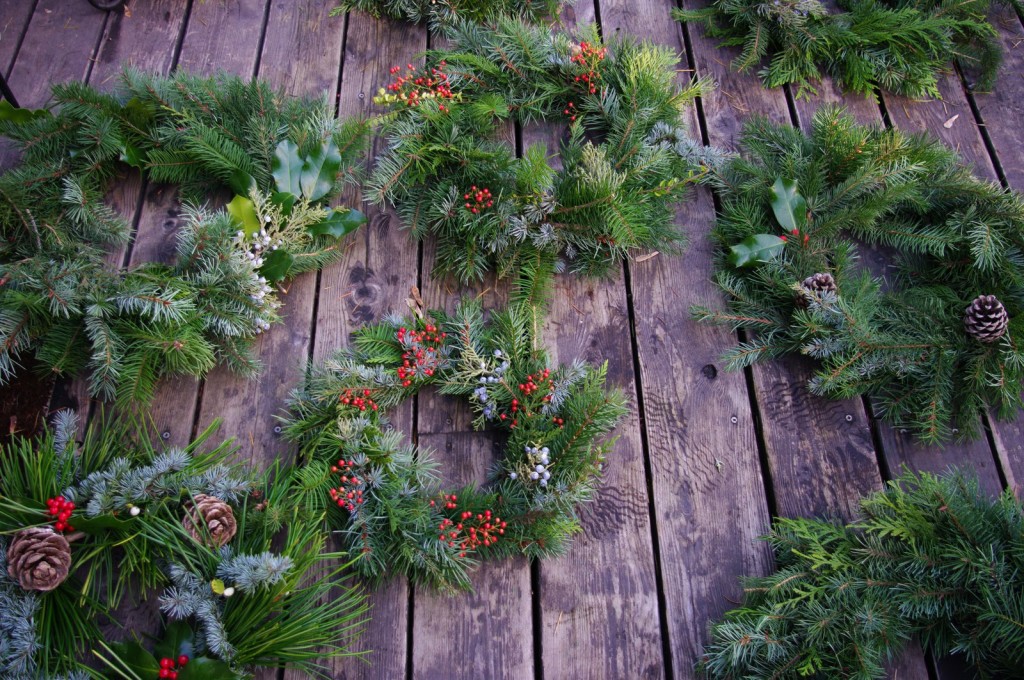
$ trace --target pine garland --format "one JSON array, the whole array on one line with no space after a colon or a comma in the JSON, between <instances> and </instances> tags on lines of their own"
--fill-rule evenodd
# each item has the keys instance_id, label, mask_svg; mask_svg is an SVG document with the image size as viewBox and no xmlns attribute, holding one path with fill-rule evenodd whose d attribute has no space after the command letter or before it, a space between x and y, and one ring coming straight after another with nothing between
<instances>
[{"instance_id":1,"label":"pine garland","mask_svg":"<svg viewBox=\"0 0 1024 680\"><path fill-rule=\"evenodd\" d=\"M54 87L55 112L5 109L0 116L0 132L14 140L22 153L21 164L0 176L0 384L9 381L19 367L19 358L32 352L44 368L65 376L89 370L91 394L123 403L148 401L158 380L169 373L202 376L220 362L249 375L259 368L249 350L253 338L276 322L278 301L271 286L280 279L321 267L341 255L336 240L365 220L358 211L326 208L326 202L338 194L366 139L366 126L336 122L330 102L284 98L264 83L223 76L207 80L181 73L165 79L128 70L118 93L105 95L77 82ZM186 199L198 204L220 187L237 193L225 213L186 206L186 225L179 234L175 263L147 263L125 270L112 269L102 261L107 249L126 242L129 227L103 200L115 177L128 166L139 167L150 181L176 183Z\"/></svg>"},{"instance_id":2,"label":"pine garland","mask_svg":"<svg viewBox=\"0 0 1024 680\"><path fill-rule=\"evenodd\" d=\"M361 594L337 584L345 556L325 550L324 509L300 470L277 470L273 476L259 476L228 462L237 448L229 441L203 452L216 423L186 449L155 450L149 442L151 431L132 422L112 422L88 429L80 446L74 441L78 423L71 412L59 412L52 430L35 440L17 436L0 454L0 532L6 536L0 551L0 678L53 677L63 674L83 678L94 655L106 667L103 677L158 677L161 655L176 661L185 654L195 677L244 678L255 668L291 668L326 677L323 660L346 654L366 610ZM100 631L98 623L109 618L125 598L143 600L163 588L159 604L167 616L165 629L153 644L132 639L112 644ZM36 589L25 589L20 566L9 563L15 542L30 529L69 545L70 569L61 574L35 577L52 579ZM197 498L214 497L223 515L231 516L231 536L219 550L207 544L204 534L190 534L184 519Z\"/></svg>"},{"instance_id":3,"label":"pine garland","mask_svg":"<svg viewBox=\"0 0 1024 680\"><path fill-rule=\"evenodd\" d=\"M1009 490L993 502L979 491L977 481L955 472L941 476L907 474L861 502L862 517L847 526L811 519L778 519L767 539L776 554L777 570L768 576L744 579L744 603L715 624L699 665L706 677L728 679L751 678L884 678L886 661L898 655L912 636L919 636L925 648L937 655L962 654L981 678L1022 676L1024 661L1024 508Z\"/></svg>"},{"instance_id":4,"label":"pine garland","mask_svg":"<svg viewBox=\"0 0 1024 680\"><path fill-rule=\"evenodd\" d=\"M837 12L819 0L715 0L710 6L696 10L674 10L674 17L679 20L706 23L712 37L723 38L722 45L743 47L732 67L743 72L765 65L758 71L766 88L796 83L798 97L816 93L813 83L828 75L844 90L870 95L877 89L911 97L940 97L937 83L939 75L950 70L950 61L974 76L974 88L982 92L993 87L1002 56L997 32L989 20L992 0L970 0L954 3L931 0L839 0ZM1018 9L1018 0L1000 0Z\"/></svg>"},{"instance_id":5,"label":"pine garland","mask_svg":"<svg viewBox=\"0 0 1024 680\"><path fill-rule=\"evenodd\" d=\"M415 237L437 236L436 276L452 275L463 281L475 280L493 268L501 275L520 274L528 267L534 276L561 268L563 257L570 270L588 275L603 275L619 260L641 250L674 250L683 240L673 225L673 205L705 164L706 151L688 140L683 119L686 107L706 86L698 81L681 90L675 84L676 55L668 49L619 37L604 46L595 26L584 28L574 37L502 17L487 26L458 20L448 30L449 48L429 52L427 69L393 67L395 81L381 89L376 101L393 107L379 122L387 143L366 186L367 201L393 205ZM562 170L550 166L544 144L529 146L519 158L500 132L506 124L545 121L568 123L568 135L561 148Z\"/></svg>"},{"instance_id":6,"label":"pine garland","mask_svg":"<svg viewBox=\"0 0 1024 680\"><path fill-rule=\"evenodd\" d=\"M536 313L532 308L516 304L486 320L478 303L463 301L452 316L437 312L426 314L415 304L412 319L393 318L358 330L351 348L340 352L311 374L308 384L295 393L285 433L299 443L310 475L318 475L336 511L330 515L359 573L374 582L400 574L443 589L470 587L469 569L479 561L521 554L534 557L562 554L580 528L574 507L592 498L598 473L613 442L605 438L626 411L623 394L605 391L606 366L597 368L578 363L551 369L535 340ZM416 450L387 425L386 411L433 385L440 393L465 398L472 404L477 429L492 426L507 434L505 454L492 471L490 487L441 490L435 464L426 450Z\"/></svg>"},{"instance_id":7,"label":"pine garland","mask_svg":"<svg viewBox=\"0 0 1024 680\"><path fill-rule=\"evenodd\" d=\"M929 443L977 435L980 412L995 409L1002 418L1013 418L1022 406L1021 389L1024 384L1024 352L1016 342L1024 333L1024 199L1018 194L974 177L951 150L928 137L858 126L840 110L825 107L814 116L810 134L755 118L747 124L741 139L742 155L716 168L706 179L721 197L721 212L712 236L723 246L714 278L728 297L728 311L694 310L697 318L753 332L752 338L725 355L732 369L790 354L805 354L820 363L809 385L813 393L836 398L870 395L882 415ZM858 243L865 242L887 249L896 265L884 281L857 267ZM969 311L973 300L990 294L1001 302L1002 314L980 328Z\"/></svg>"},{"instance_id":8,"label":"pine garland","mask_svg":"<svg viewBox=\"0 0 1024 680\"><path fill-rule=\"evenodd\" d=\"M384 17L416 23L427 23L432 30L440 30L456 21L470 21L479 22L501 15L519 17L530 23L558 17L563 4L561 0L344 0L341 4L331 10L330 16L338 16L353 11L364 11L377 18Z\"/></svg>"}]
</instances>

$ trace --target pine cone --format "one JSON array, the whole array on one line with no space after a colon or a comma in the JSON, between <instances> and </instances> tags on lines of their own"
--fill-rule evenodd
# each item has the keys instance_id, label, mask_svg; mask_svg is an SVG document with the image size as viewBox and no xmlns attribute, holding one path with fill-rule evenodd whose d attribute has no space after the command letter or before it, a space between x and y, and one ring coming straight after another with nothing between
<instances>
[{"instance_id":1,"label":"pine cone","mask_svg":"<svg viewBox=\"0 0 1024 680\"><path fill-rule=\"evenodd\" d=\"M230 541L236 533L237 527L231 506L217 497L197 493L194 497L194 505L190 503L186 505L185 514L182 523L189 535L198 542L203 543L210 547L221 547Z\"/></svg>"},{"instance_id":2,"label":"pine cone","mask_svg":"<svg viewBox=\"0 0 1024 680\"><path fill-rule=\"evenodd\" d=\"M19 583L22 588L27 590L48 591L55 589L68 577L71 560L70 545L63 535L46 526L26 528L16 533L11 541L7 552L8 572L11 578Z\"/></svg>"},{"instance_id":3,"label":"pine cone","mask_svg":"<svg viewBox=\"0 0 1024 680\"><path fill-rule=\"evenodd\" d=\"M1009 320L1006 310L1000 301L993 295L981 295L974 300L965 311L964 323L967 334L984 343L991 343L996 341L1004 335L1007 329Z\"/></svg>"},{"instance_id":4,"label":"pine cone","mask_svg":"<svg viewBox=\"0 0 1024 680\"><path fill-rule=\"evenodd\" d=\"M823 292L837 293L837 286L834 277L829 273L816 273L804 279L801 283L801 287L813 296L820 296ZM807 295L801 293L796 296L796 305L802 308L806 308L809 304L809 300Z\"/></svg>"}]
</instances>

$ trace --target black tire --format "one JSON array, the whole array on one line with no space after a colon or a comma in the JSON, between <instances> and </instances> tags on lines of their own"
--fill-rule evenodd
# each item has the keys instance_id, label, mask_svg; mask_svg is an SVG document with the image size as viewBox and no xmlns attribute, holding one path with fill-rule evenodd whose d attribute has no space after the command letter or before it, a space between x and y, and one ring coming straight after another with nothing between
<instances>
[{"instance_id":1,"label":"black tire","mask_svg":"<svg viewBox=\"0 0 1024 680\"><path fill-rule=\"evenodd\" d=\"M91 5L96 8L102 10L113 10L120 9L125 4L125 0L88 0Z\"/></svg>"}]
</instances>

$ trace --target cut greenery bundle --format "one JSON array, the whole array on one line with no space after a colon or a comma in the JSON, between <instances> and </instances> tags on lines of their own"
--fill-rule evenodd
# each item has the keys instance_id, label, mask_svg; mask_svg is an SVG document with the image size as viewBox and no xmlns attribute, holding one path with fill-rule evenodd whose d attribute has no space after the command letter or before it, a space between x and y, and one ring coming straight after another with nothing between
<instances>
[{"instance_id":1,"label":"cut greenery bundle","mask_svg":"<svg viewBox=\"0 0 1024 680\"><path fill-rule=\"evenodd\" d=\"M337 507L330 520L340 529L356 570L373 581L405 573L417 581L444 588L469 587L468 569L479 561L516 555L543 556L562 554L580 528L574 506L593 497L596 479L612 442L604 438L626 412L623 394L604 390L606 369L577 364L548 368L545 354L535 346L535 310L518 304L486 320L479 304L463 302L452 316L437 312L426 314L415 304L412 319L395 318L358 330L351 349L340 352L312 374L308 385L295 394L286 433L300 442L309 475L320 475L324 492ZM405 443L401 434L387 427L386 410L434 385L440 393L468 399L475 413L475 427L495 426L507 434L506 453L494 468L490 487L442 490L430 455Z\"/></svg>"},{"instance_id":2,"label":"cut greenery bundle","mask_svg":"<svg viewBox=\"0 0 1024 680\"><path fill-rule=\"evenodd\" d=\"M352 11L364 11L376 17L385 17L419 23L426 23L435 31L458 21L471 21L480 22L500 15L515 16L532 23L540 20L557 18L563 4L562 0L345 0L331 11L331 16L337 16Z\"/></svg>"},{"instance_id":3,"label":"cut greenery bundle","mask_svg":"<svg viewBox=\"0 0 1024 680\"><path fill-rule=\"evenodd\" d=\"M328 102L291 99L274 93L266 83L227 77L204 79L182 74L163 79L128 71L118 92L106 95L78 82L54 87L55 113L17 109L0 103L0 133L13 139L22 152L21 163L0 177L0 383L12 378L21 356L33 352L43 368L69 376L88 368L92 394L122 402L147 401L161 376L172 373L202 376L219 362L248 374L258 368L248 349L252 339L276 320L277 300L271 286L282 278L323 266L340 255L336 240L365 221L359 211L325 207L328 200L337 195L366 139L365 125L338 123ZM174 263L147 263L123 270L106 266L105 251L129 240L129 226L103 201L114 177L128 166L138 167L149 180L180 185L184 197L196 203L210 198L210 191L221 187L237 194L223 214L188 208Z\"/></svg>"},{"instance_id":4,"label":"cut greenery bundle","mask_svg":"<svg viewBox=\"0 0 1024 680\"><path fill-rule=\"evenodd\" d=\"M1024 672L1024 507L1008 490L994 502L979 492L976 480L954 473L941 476L907 474L861 502L862 518L846 526L811 519L779 519L766 539L775 551L777 570L768 576L744 580L745 601L712 627L710 642L699 665L706 677L726 679L753 678L840 678L864 680L885 677L885 663L899 654L912 636L918 636L926 649L938 655L962 654L981 677L1021 677Z\"/></svg>"},{"instance_id":5,"label":"cut greenery bundle","mask_svg":"<svg viewBox=\"0 0 1024 680\"><path fill-rule=\"evenodd\" d=\"M511 19L500 19L488 27L459 20L448 30L449 48L429 53L427 69L393 67L394 80L376 99L394 110L381 119L386 145L367 184L366 198L378 204L392 203L417 239L433 233L439 240L435 273L471 281L493 267L502 275L527 274L541 291L563 257L571 270L590 275L602 275L621 258L646 249L671 250L682 240L673 223L673 205L701 169L706 150L690 141L684 131L685 109L702 90L700 82L680 90L676 84L677 55L667 49L619 37L605 46L593 25L573 37ZM509 122L529 123L545 120L567 123L569 132L561 148L561 170L550 166L544 144L530 146L520 158L501 132Z\"/></svg>"},{"instance_id":6,"label":"cut greenery bundle","mask_svg":"<svg viewBox=\"0 0 1024 680\"><path fill-rule=\"evenodd\" d=\"M153 450L145 430L122 422L88 430L80 446L72 440L77 430L74 415L61 411L52 430L37 440L17 438L0 453L0 533L4 534L0 556L0 678L95 676L87 661L91 653L106 667L102 677L155 679L162 670L182 669L181 679L248 677L252 669L289 667L320 675L324 658L346 654L365 610L361 594L338 586L335 578L345 556L325 551L324 507L300 471L277 470L273 476L259 477L228 462L234 450L230 441L204 453L213 426L186 449ZM166 615L164 629L152 640L131 639L134 631L124 632L125 642L111 643L98 627L125 599L150 599L162 587L158 605Z\"/></svg>"},{"instance_id":7,"label":"cut greenery bundle","mask_svg":"<svg viewBox=\"0 0 1024 680\"><path fill-rule=\"evenodd\" d=\"M758 118L747 124L741 140L742 155L722 164L706 177L723 202L713 236L722 246L715 279L728 297L729 311L694 310L700 319L754 332L750 340L725 355L733 369L793 353L803 353L821 362L809 386L814 393L837 398L871 395L880 413L929 442L977 434L981 412L994 407L1001 417L1014 417L1023 404L1024 352L1016 342L1024 333L1024 201L1019 195L974 177L951 150L928 137L858 126L840 110L824 107L815 115L810 134ZM857 266L857 240L885 247L896 262L884 282Z\"/></svg>"},{"instance_id":8,"label":"cut greenery bundle","mask_svg":"<svg viewBox=\"0 0 1024 680\"><path fill-rule=\"evenodd\" d=\"M766 87L797 84L799 96L815 92L813 83L826 75L834 79L842 89L870 95L876 88L912 97L939 97L938 78L953 62L976 77L975 89L991 89L1002 57L997 33L989 18L992 0L970 0L954 3L937 0L838 0L838 11L830 11L830 4L815 0L714 0L706 9L673 11L678 20L707 23L711 36L723 38L723 45L743 47L732 66L741 72L765 65L759 72ZM1017 0L1002 0L1005 4L1019 7Z\"/></svg>"}]
</instances>

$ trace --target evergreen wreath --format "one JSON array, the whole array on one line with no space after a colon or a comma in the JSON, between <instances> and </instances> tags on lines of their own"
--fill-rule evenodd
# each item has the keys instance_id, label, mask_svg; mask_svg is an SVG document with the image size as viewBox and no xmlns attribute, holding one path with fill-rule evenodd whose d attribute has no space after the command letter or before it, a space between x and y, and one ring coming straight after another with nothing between
<instances>
[{"instance_id":1,"label":"evergreen wreath","mask_svg":"<svg viewBox=\"0 0 1024 680\"><path fill-rule=\"evenodd\" d=\"M180 73L165 79L127 70L118 93L103 94L81 83L58 84L52 93L57 112L29 111L0 104L0 133L13 139L22 152L21 163L0 177L0 384L10 380L22 355L34 353L42 368L65 376L89 369L91 393L124 404L148 401L159 378L172 373L202 376L220 362L246 374L259 368L249 349L253 339L277 320L278 301L272 286L283 278L321 267L340 256L337 240L366 220L357 210L326 208L326 202L338 194L366 140L366 125L337 122L331 103L282 97L261 81L246 82L234 77L199 78ZM104 263L105 250L128 241L129 227L103 200L117 174L129 166L140 168L147 179L179 185L184 199L199 204L220 188L236 192L224 213L189 206L178 240L177 258L172 264L148 263L122 270Z\"/></svg>"},{"instance_id":2,"label":"evergreen wreath","mask_svg":"<svg viewBox=\"0 0 1024 680\"><path fill-rule=\"evenodd\" d=\"M815 114L810 134L758 118L747 123L741 138L742 154L715 168L705 179L719 194L722 208L712 235L722 245L714 279L727 295L728 311L695 308L696 318L754 332L748 340L724 356L732 369L790 354L805 354L820 363L809 385L813 393L836 398L870 395L882 415L928 442L977 435L980 412L995 408L1001 418L1014 418L1022 405L1021 390L1024 385L1024 352L1016 342L1024 333L1024 201L1020 195L973 176L952 150L926 136L859 126L839 109L824 107ZM896 265L884 281L856 266L860 241L885 248Z\"/></svg>"},{"instance_id":3,"label":"evergreen wreath","mask_svg":"<svg viewBox=\"0 0 1024 680\"><path fill-rule=\"evenodd\" d=\"M743 47L732 66L742 72L764 65L759 73L766 88L796 83L798 97L816 93L813 83L827 74L843 89L868 95L879 89L911 97L940 97L936 81L941 73L948 71L951 61L975 77L974 88L984 91L992 88L1002 58L998 35L988 18L992 4L991 0L970 0L954 3L937 0L838 0L839 11L831 11L821 0L715 0L707 7L696 10L673 10L677 20L706 23L711 36L723 39L722 45ZM1000 0L1005 4L1020 8L1018 0Z\"/></svg>"},{"instance_id":4,"label":"evergreen wreath","mask_svg":"<svg viewBox=\"0 0 1024 680\"><path fill-rule=\"evenodd\" d=\"M506 17L485 26L459 20L447 29L448 49L428 52L428 68L391 68L395 81L380 90L376 101L393 108L379 123L387 142L366 185L366 199L378 204L392 204L417 239L433 233L438 241L435 274L470 281L494 268L502 275L526 275L541 292L563 257L571 270L589 275L602 275L621 258L643 249L672 250L683 240L673 225L673 205L702 168L707 152L687 138L683 118L686 107L705 87L698 81L681 90L675 84L676 55L671 50L621 37L603 45L595 25L583 28L575 38ZM568 122L568 135L562 145L560 171L550 166L544 144L529 146L520 158L499 133L503 125L546 120Z\"/></svg>"},{"instance_id":5,"label":"evergreen wreath","mask_svg":"<svg viewBox=\"0 0 1024 680\"><path fill-rule=\"evenodd\" d=\"M441 589L470 587L468 570L480 560L523 554L534 557L562 554L580 528L574 506L593 497L597 475L613 442L605 438L627 410L622 393L605 391L606 369L579 364L549 368L544 352L536 347L536 309L518 303L486 320L478 301L463 301L451 316L437 311L425 313L414 289L411 318L394 317L356 331L352 346L325 362L295 394L285 433L298 442L310 476L318 474L337 511L330 515L357 572L373 582L400 574ZM473 406L475 428L495 427L507 437L504 454L492 471L490 487L442 490L436 478L436 466L427 451L415 449L387 424L386 410L434 385L440 393L465 398Z\"/></svg>"},{"instance_id":6,"label":"evergreen wreath","mask_svg":"<svg viewBox=\"0 0 1024 680\"><path fill-rule=\"evenodd\" d=\"M534 23L544 19L558 17L563 4L562 0L344 0L330 11L330 16L338 16L353 11L364 11L377 18L384 17L416 23L427 23L432 30L438 30L458 20L481 22L491 17L501 15L521 17L526 22Z\"/></svg>"},{"instance_id":7,"label":"evergreen wreath","mask_svg":"<svg viewBox=\"0 0 1024 680\"><path fill-rule=\"evenodd\" d=\"M714 625L698 667L710 678L843 678L864 680L885 677L884 663L899 654L912 636L918 636L926 649L937 655L962 654L980 677L1021 677L1024 666L1024 508L1008 489L994 502L979 491L976 479L954 472L942 476L905 474L861 502L861 518L847 525L809 519L778 519L766 539L773 548L777 564L772 575L744 579L744 602Z\"/></svg>"},{"instance_id":8,"label":"evergreen wreath","mask_svg":"<svg viewBox=\"0 0 1024 680\"><path fill-rule=\"evenodd\" d=\"M97 677L96 664L102 664L104 678L173 678L186 666L185 678L246 678L257 668L290 668L329 678L323 659L352 653L347 648L366 613L362 594L337 584L345 556L327 551L323 526L327 509L305 471L278 469L262 477L229 462L236 449L230 440L204 452L216 423L187 448L153 449L151 429L126 420L88 428L80 445L75 442L77 423L72 412L58 412L53 428L36 440L18 436L0 452L0 632L0 679ZM112 643L100 628L126 599L149 600L164 613L164 630L151 642L133 638Z\"/></svg>"}]
</instances>

